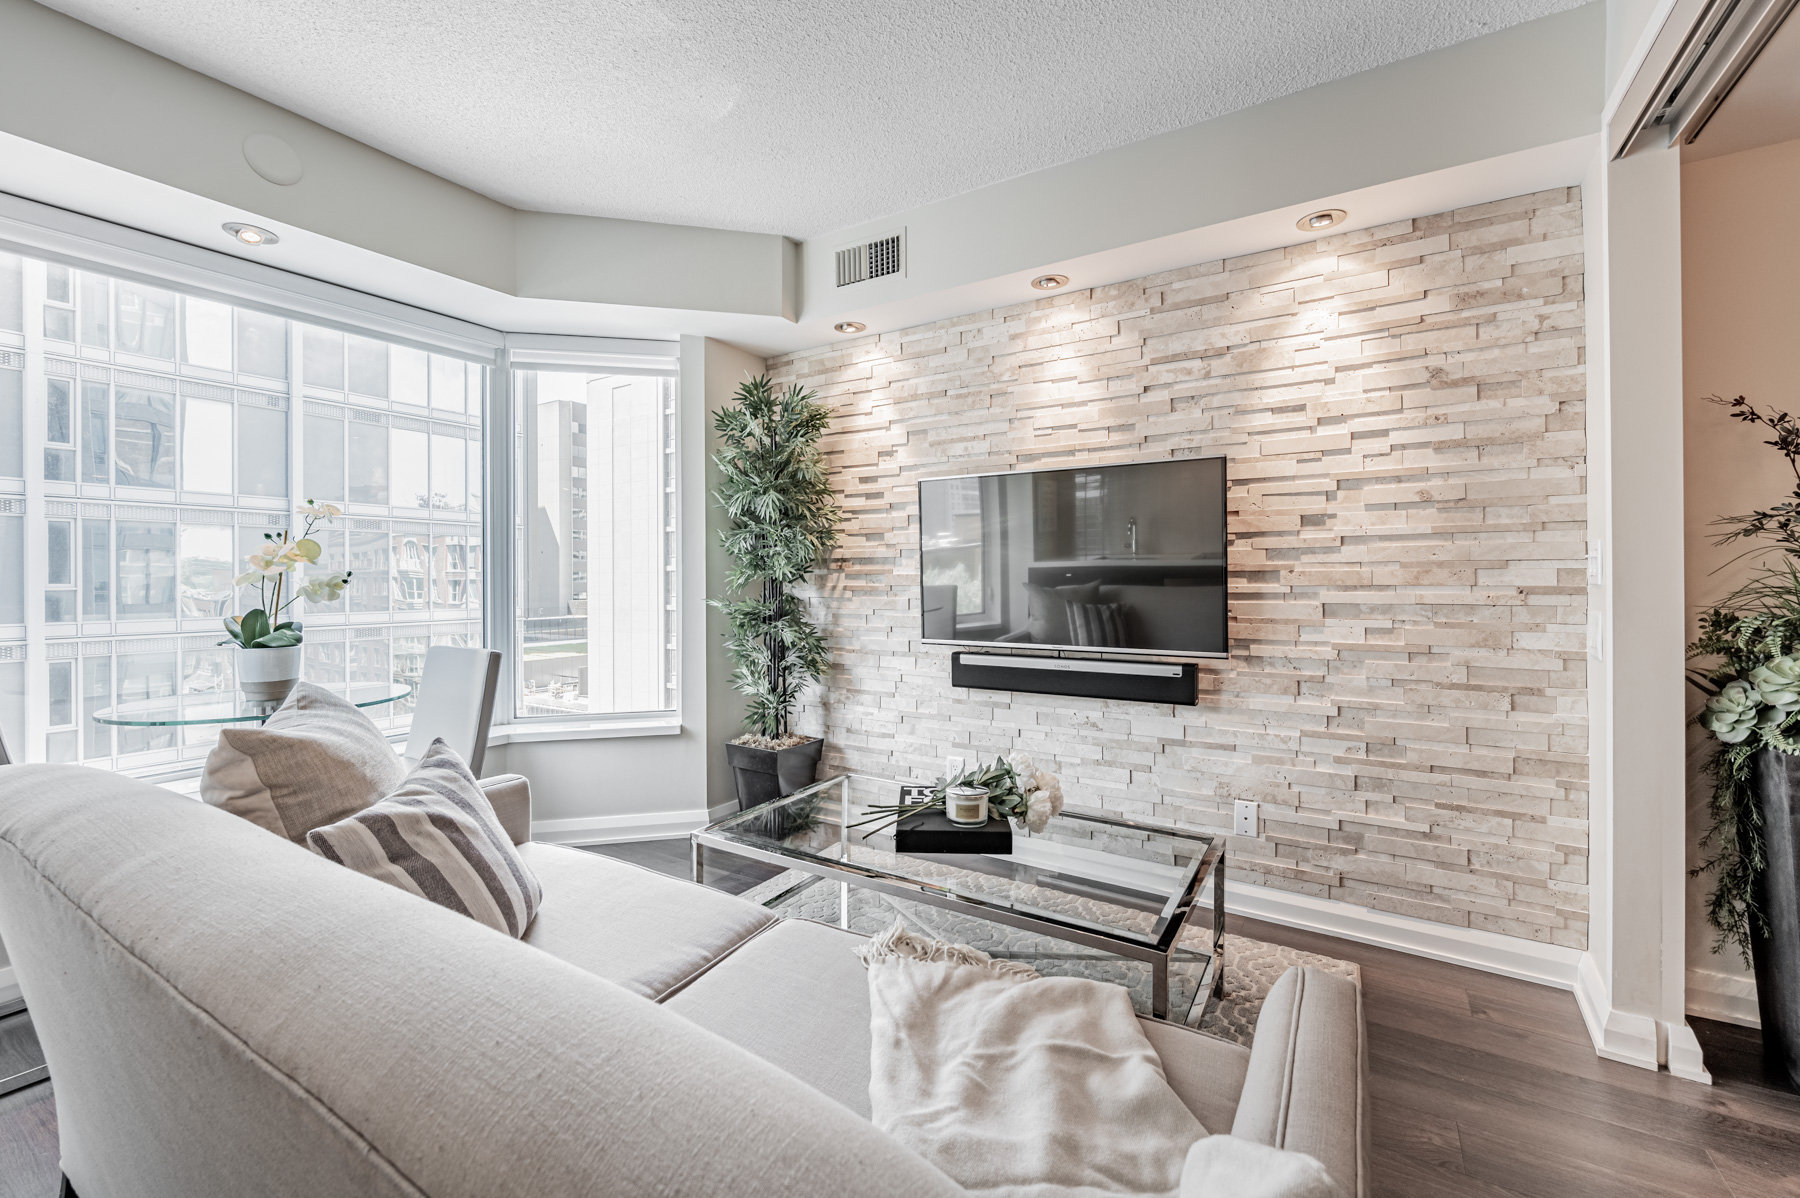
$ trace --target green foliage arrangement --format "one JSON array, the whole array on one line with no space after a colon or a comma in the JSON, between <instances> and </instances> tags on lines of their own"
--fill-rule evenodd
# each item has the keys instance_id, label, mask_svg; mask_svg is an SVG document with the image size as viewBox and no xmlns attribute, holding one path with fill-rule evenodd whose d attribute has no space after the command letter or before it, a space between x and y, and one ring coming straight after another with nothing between
<instances>
[{"instance_id":1,"label":"green foliage arrangement","mask_svg":"<svg viewBox=\"0 0 1800 1198\"><path fill-rule=\"evenodd\" d=\"M956 776L937 780L928 795L920 800L889 805L870 805L867 809L874 814L850 826L855 827L887 821L894 823L919 812L945 808L948 788L955 786L975 786L987 789L990 817L1018 819L1032 832L1042 832L1049 820L1062 811L1064 799L1059 779L1047 769L1037 765L1024 753L1009 757L1002 756L987 764L979 763Z\"/></svg>"},{"instance_id":2,"label":"green foliage arrangement","mask_svg":"<svg viewBox=\"0 0 1800 1198\"><path fill-rule=\"evenodd\" d=\"M724 446L713 456L723 478L716 496L731 521L721 539L734 564L725 586L734 595L755 588L755 595L714 601L728 620L726 647L734 666L733 687L746 696L748 733L738 741L775 749L801 740L790 733L790 718L806 683L822 678L828 664L824 641L793 590L836 545L841 514L832 497L827 470L819 443L832 417L829 408L795 383L779 393L766 374L741 383L730 405L719 410L714 422Z\"/></svg>"},{"instance_id":3,"label":"green foliage arrangement","mask_svg":"<svg viewBox=\"0 0 1800 1198\"><path fill-rule=\"evenodd\" d=\"M1708 919L1718 934L1715 952L1734 944L1749 963L1752 934L1767 935L1768 922L1756 899L1756 881L1766 867L1762 821L1753 786L1752 760L1763 748L1800 756L1800 524L1800 420L1772 408L1765 414L1741 396L1731 400L1709 397L1736 419L1768 431L1771 439L1763 442L1783 455L1795 477L1795 488L1783 502L1745 515L1719 518L1716 545L1752 542L1744 557L1766 551L1769 542L1785 556L1777 565L1758 565L1749 581L1702 616L1699 637L1688 647L1688 657L1704 663L1689 669L1689 681L1709 697L1696 721L1716 737L1706 769L1714 784L1709 806L1710 827L1700 843L1711 854L1694 872L1712 872L1715 884L1708 901Z\"/></svg>"}]
</instances>

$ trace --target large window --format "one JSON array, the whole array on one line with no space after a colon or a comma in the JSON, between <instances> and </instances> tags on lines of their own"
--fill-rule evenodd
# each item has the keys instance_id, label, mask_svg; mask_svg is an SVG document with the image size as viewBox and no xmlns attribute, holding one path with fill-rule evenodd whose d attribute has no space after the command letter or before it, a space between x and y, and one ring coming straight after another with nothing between
<instances>
[{"instance_id":1,"label":"large window","mask_svg":"<svg viewBox=\"0 0 1800 1198\"><path fill-rule=\"evenodd\" d=\"M482 643L482 431L487 365L432 351L76 267L0 253L0 727L25 757L155 772L205 757L217 730L116 729L93 722L92 713L119 701L234 687L232 649L220 646L222 617L251 605L232 585L245 555L307 498L339 504L346 515L317 535L326 549L316 571L354 570L346 599L305 609L305 675L320 681L417 681L428 645ZM408 704L375 712L389 726L405 725Z\"/></svg>"},{"instance_id":2,"label":"large window","mask_svg":"<svg viewBox=\"0 0 1800 1198\"><path fill-rule=\"evenodd\" d=\"M674 376L567 369L514 370L513 384L522 539L517 597L516 714L520 717L558 717L670 711L676 707L676 585L675 440L677 391Z\"/></svg>"}]
</instances>

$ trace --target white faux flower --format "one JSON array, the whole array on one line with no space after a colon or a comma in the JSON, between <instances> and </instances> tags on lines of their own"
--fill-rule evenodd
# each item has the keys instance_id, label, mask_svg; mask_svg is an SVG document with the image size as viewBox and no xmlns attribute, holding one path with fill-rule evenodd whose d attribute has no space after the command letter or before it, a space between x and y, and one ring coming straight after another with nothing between
<instances>
[{"instance_id":1,"label":"white faux flower","mask_svg":"<svg viewBox=\"0 0 1800 1198\"><path fill-rule=\"evenodd\" d=\"M334 601L339 598L348 584L350 574L343 572L336 572L310 580L302 589L302 594L309 601L315 603Z\"/></svg>"},{"instance_id":2,"label":"white faux flower","mask_svg":"<svg viewBox=\"0 0 1800 1198\"><path fill-rule=\"evenodd\" d=\"M308 500L302 510L310 516L323 519L330 519L342 515L341 509L333 504Z\"/></svg>"},{"instance_id":3,"label":"white faux flower","mask_svg":"<svg viewBox=\"0 0 1800 1198\"><path fill-rule=\"evenodd\" d=\"M270 542L262 550L254 551L246 556L246 560L251 570L237 580L240 585L259 574L265 577L273 577L286 572L293 568L295 561L285 556L282 545L278 542Z\"/></svg>"},{"instance_id":4,"label":"white faux flower","mask_svg":"<svg viewBox=\"0 0 1800 1198\"><path fill-rule=\"evenodd\" d=\"M1053 804L1053 812L1060 812L1063 802L1063 795L1059 779L1053 773L1038 765L1033 769L1030 779L1025 785L1025 791L1028 795L1039 793L1046 795Z\"/></svg>"},{"instance_id":5,"label":"white faux flower","mask_svg":"<svg viewBox=\"0 0 1800 1198\"><path fill-rule=\"evenodd\" d=\"M1043 831L1049 820L1062 811L1063 797L1060 782L1050 771L1035 763L1027 753L1008 754L1005 759L1013 769L1019 794L1023 799L1023 812L1025 825L1033 832Z\"/></svg>"}]
</instances>

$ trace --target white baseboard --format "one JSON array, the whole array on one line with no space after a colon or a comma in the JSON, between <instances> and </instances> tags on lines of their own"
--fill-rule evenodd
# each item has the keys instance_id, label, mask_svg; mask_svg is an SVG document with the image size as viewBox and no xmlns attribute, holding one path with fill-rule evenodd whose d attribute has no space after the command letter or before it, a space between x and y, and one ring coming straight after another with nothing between
<instances>
[{"instance_id":1,"label":"white baseboard","mask_svg":"<svg viewBox=\"0 0 1800 1198\"><path fill-rule=\"evenodd\" d=\"M1579 950L1378 911L1342 902L1259 886L1227 884L1226 909L1230 913L1346 939L1567 990L1575 988L1578 965L1583 955ZM1210 909L1210 890L1199 904Z\"/></svg>"},{"instance_id":2,"label":"white baseboard","mask_svg":"<svg viewBox=\"0 0 1800 1198\"><path fill-rule=\"evenodd\" d=\"M0 967L0 1004L5 1004L21 997L22 993L17 981L16 972L12 966Z\"/></svg>"},{"instance_id":3,"label":"white baseboard","mask_svg":"<svg viewBox=\"0 0 1800 1198\"><path fill-rule=\"evenodd\" d=\"M532 840L567 845L585 845L628 842L681 837L711 822L711 813L705 808L668 812L619 815L557 820L533 820Z\"/></svg>"},{"instance_id":4,"label":"white baseboard","mask_svg":"<svg viewBox=\"0 0 1800 1198\"><path fill-rule=\"evenodd\" d=\"M1704 1066L1702 1050L1692 1029L1685 1020L1665 1023L1663 1028L1666 1063L1670 1073L1677 1077L1707 1085L1713 1084L1712 1076Z\"/></svg>"},{"instance_id":5,"label":"white baseboard","mask_svg":"<svg viewBox=\"0 0 1800 1198\"><path fill-rule=\"evenodd\" d=\"M1605 981L1591 955L1581 954L1575 992L1577 1003L1598 1056L1654 1071L1661 1068L1663 1028L1654 1017L1619 1012L1613 1009Z\"/></svg>"},{"instance_id":6,"label":"white baseboard","mask_svg":"<svg viewBox=\"0 0 1800 1198\"><path fill-rule=\"evenodd\" d=\"M1688 1014L1747 1027L1761 1029L1755 982L1752 977L1709 970L1689 968L1686 972L1685 1007Z\"/></svg>"}]
</instances>

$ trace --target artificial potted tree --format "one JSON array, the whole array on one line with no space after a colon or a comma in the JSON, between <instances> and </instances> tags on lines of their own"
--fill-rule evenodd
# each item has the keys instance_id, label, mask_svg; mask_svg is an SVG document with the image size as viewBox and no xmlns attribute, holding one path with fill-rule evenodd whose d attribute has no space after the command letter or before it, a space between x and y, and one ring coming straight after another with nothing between
<instances>
[{"instance_id":1,"label":"artificial potted tree","mask_svg":"<svg viewBox=\"0 0 1800 1198\"><path fill-rule=\"evenodd\" d=\"M1715 543L1763 543L1784 555L1777 566L1759 562L1748 581L1702 616L1699 638L1689 647L1689 657L1704 659L1688 676L1708 697L1697 721L1715 737L1706 769L1713 781L1709 829L1701 843L1711 854L1696 871L1715 876L1706 914L1718 934L1714 952L1734 946L1754 968L1766 1067L1800 1093L1800 420L1775 408L1764 414L1741 396L1729 401L1713 398L1735 417L1770 434L1767 443L1785 457L1797 483L1791 493L1772 507L1715 521L1723 528Z\"/></svg>"},{"instance_id":2,"label":"artificial potted tree","mask_svg":"<svg viewBox=\"0 0 1800 1198\"><path fill-rule=\"evenodd\" d=\"M728 596L712 601L727 618L726 648L733 665L732 685L747 698L746 731L725 746L744 810L812 783L822 751L823 739L798 735L791 727L792 714L806 685L823 677L828 662L823 637L807 617L804 604L794 590L837 543L841 515L833 499L819 441L830 421L830 409L796 383L779 392L766 375L746 380L714 420L723 447L713 456L722 478L716 495L730 522L721 539L734 564L725 584Z\"/></svg>"}]
</instances>

